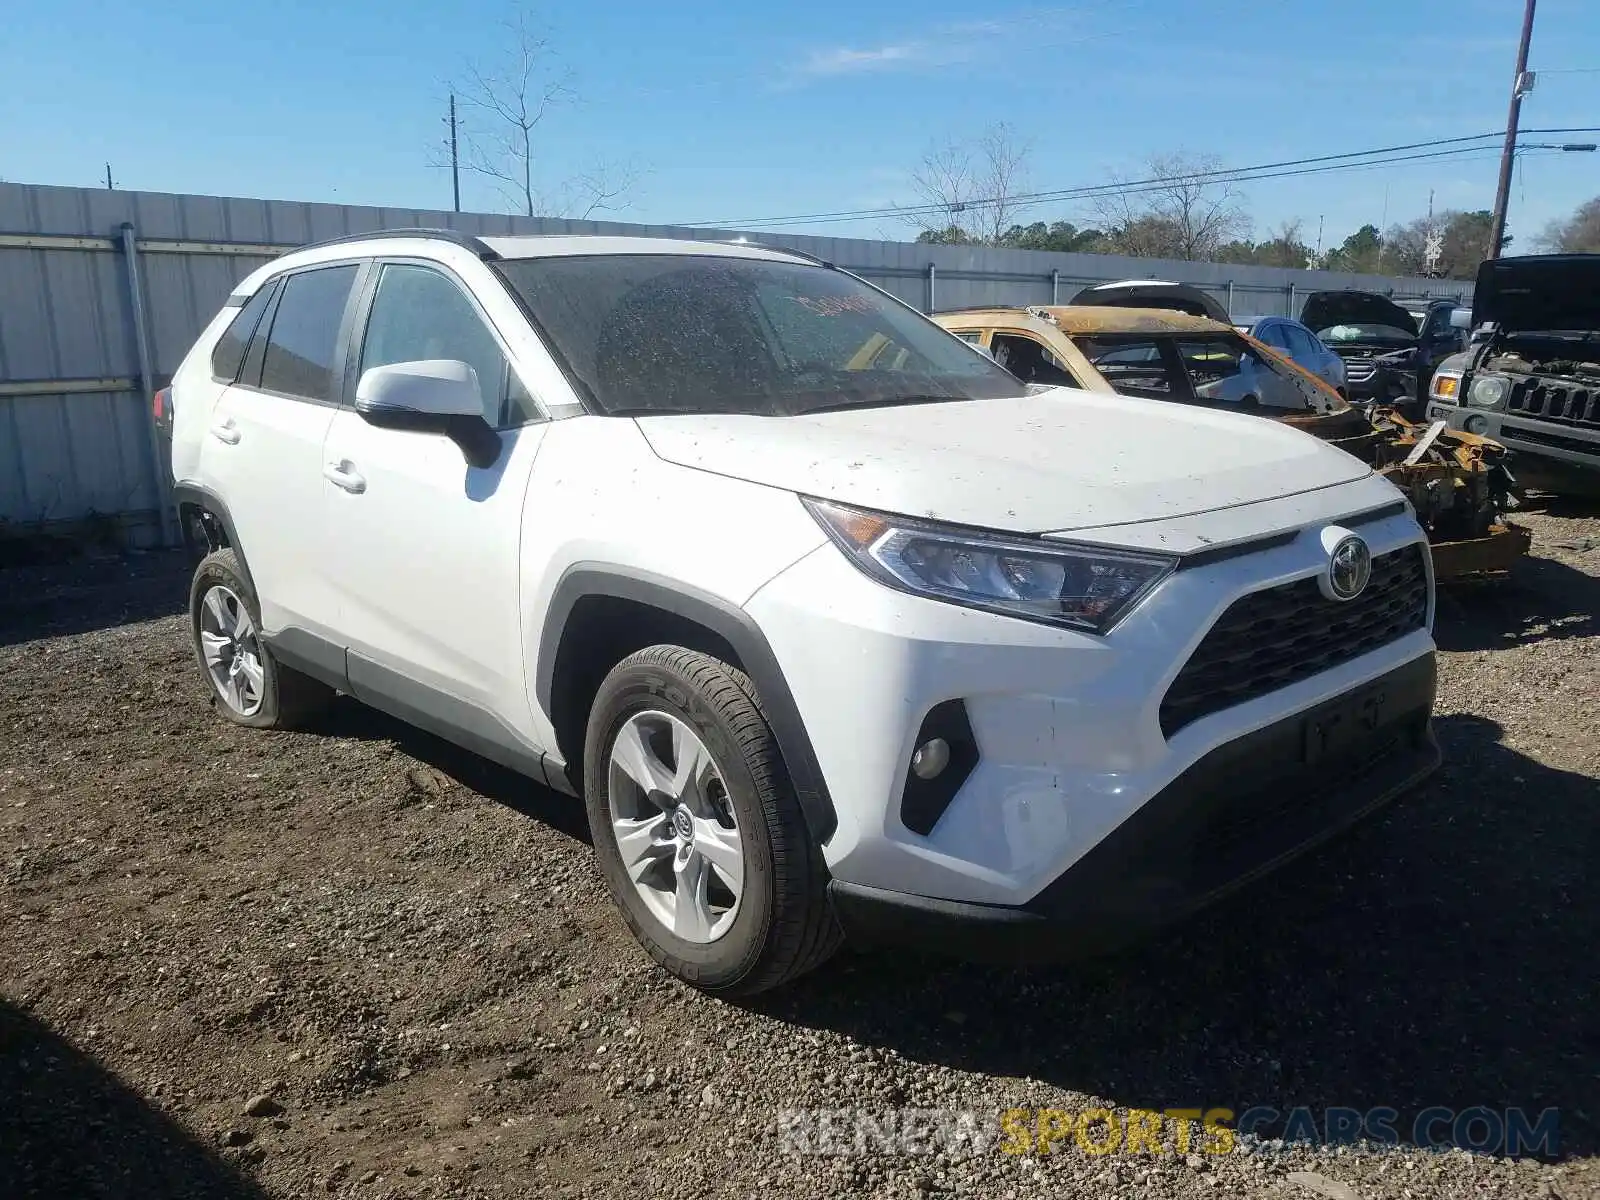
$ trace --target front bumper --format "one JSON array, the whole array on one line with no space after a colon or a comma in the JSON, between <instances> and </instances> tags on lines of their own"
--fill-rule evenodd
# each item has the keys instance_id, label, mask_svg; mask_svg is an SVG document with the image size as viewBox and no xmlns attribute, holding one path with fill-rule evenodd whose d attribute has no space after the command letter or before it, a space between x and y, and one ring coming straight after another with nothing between
<instances>
[{"instance_id":1,"label":"front bumper","mask_svg":"<svg viewBox=\"0 0 1600 1200\"><path fill-rule=\"evenodd\" d=\"M821 850L833 880L892 892L988 906L1026 906L1208 754L1295 714L1304 714L1433 652L1430 622L1312 673L1165 728L1162 709L1174 681L1221 616L1246 594L1308 580L1327 567L1317 529L1364 513L1380 513L1358 526L1375 557L1420 543L1424 536L1390 484L1371 474L1357 483L1162 525L1144 536L1218 547L1170 577L1109 634L1100 636L994 615L888 589L862 573L830 544L799 561L758 590L744 605L767 639L806 728L838 820ZM952 748L975 742L978 754L931 817L911 794L908 766L934 715L958 700L965 711L965 730L952 726ZM1285 532L1247 553L1228 553L1222 542L1241 527L1257 537Z\"/></svg>"},{"instance_id":2,"label":"front bumper","mask_svg":"<svg viewBox=\"0 0 1600 1200\"><path fill-rule=\"evenodd\" d=\"M1421 781L1438 766L1441 756L1430 725L1435 686L1435 658L1429 653L1335 700L1381 694L1381 714L1334 758L1307 763L1307 725L1321 709L1288 717L1217 748L1193 764L1027 904L1010 906L940 900L838 881L829 886L832 901L847 938L857 943L908 945L983 961L1040 961L1113 950L1193 913L1335 836Z\"/></svg>"},{"instance_id":3,"label":"front bumper","mask_svg":"<svg viewBox=\"0 0 1600 1200\"><path fill-rule=\"evenodd\" d=\"M1407 402L1415 399L1418 387L1418 373L1386 366L1346 360L1346 388L1351 402L1361 403L1374 401L1381 405Z\"/></svg>"},{"instance_id":4,"label":"front bumper","mask_svg":"<svg viewBox=\"0 0 1600 1200\"><path fill-rule=\"evenodd\" d=\"M1497 441L1519 454L1558 461L1577 467L1600 470L1600 428L1533 419L1492 411L1431 401L1428 407L1428 420L1446 420L1451 429L1479 434Z\"/></svg>"}]
</instances>

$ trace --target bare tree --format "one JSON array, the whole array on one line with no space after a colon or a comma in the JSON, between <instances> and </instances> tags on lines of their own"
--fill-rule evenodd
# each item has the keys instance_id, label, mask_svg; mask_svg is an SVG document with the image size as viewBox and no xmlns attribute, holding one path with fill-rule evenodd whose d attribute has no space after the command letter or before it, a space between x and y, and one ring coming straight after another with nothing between
<instances>
[{"instance_id":1,"label":"bare tree","mask_svg":"<svg viewBox=\"0 0 1600 1200\"><path fill-rule=\"evenodd\" d=\"M1012 127L1000 122L972 140L949 140L930 148L912 174L912 184L922 203L907 218L923 228L919 240L997 244L1026 205L1017 198L1026 188L1030 145L1018 139Z\"/></svg>"},{"instance_id":2,"label":"bare tree","mask_svg":"<svg viewBox=\"0 0 1600 1200\"><path fill-rule=\"evenodd\" d=\"M1303 240L1303 221L1298 218L1287 218L1281 221L1268 239L1255 247L1255 261L1263 265L1300 269L1308 268L1314 252Z\"/></svg>"},{"instance_id":3,"label":"bare tree","mask_svg":"<svg viewBox=\"0 0 1600 1200\"><path fill-rule=\"evenodd\" d=\"M1570 217L1552 222L1543 232L1538 240L1543 246L1551 251L1573 253L1579 252L1590 253L1600 252L1600 197L1596 197L1580 206Z\"/></svg>"},{"instance_id":4,"label":"bare tree","mask_svg":"<svg viewBox=\"0 0 1600 1200\"><path fill-rule=\"evenodd\" d=\"M1119 186L1098 196L1093 203L1101 224L1118 252L1131 255L1207 261L1215 256L1223 246L1247 235L1251 226L1239 191L1222 172L1221 160L1214 156L1193 156L1181 153L1157 156L1149 160L1142 178L1135 180L1113 179Z\"/></svg>"},{"instance_id":5,"label":"bare tree","mask_svg":"<svg viewBox=\"0 0 1600 1200\"><path fill-rule=\"evenodd\" d=\"M467 114L462 119L462 169L488 179L527 216L553 215L583 218L611 206L634 184L634 172L601 165L552 184L545 177L537 157L536 134L553 111L578 102L570 71L564 67L551 43L520 9L504 23L505 49L492 65L473 64L455 89ZM435 154L432 165L449 165Z\"/></svg>"}]
</instances>

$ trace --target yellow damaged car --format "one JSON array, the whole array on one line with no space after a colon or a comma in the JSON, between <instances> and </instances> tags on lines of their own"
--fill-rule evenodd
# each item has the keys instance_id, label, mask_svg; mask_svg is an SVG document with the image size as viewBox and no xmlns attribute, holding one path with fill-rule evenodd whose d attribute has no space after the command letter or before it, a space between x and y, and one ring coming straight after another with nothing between
<instances>
[{"instance_id":1,"label":"yellow damaged car","mask_svg":"<svg viewBox=\"0 0 1600 1200\"><path fill-rule=\"evenodd\" d=\"M1505 519L1505 510L1514 503L1515 482L1505 464L1507 452L1499 443L1477 436L1409 422L1390 409L1363 410L1351 406L1329 384L1224 322L1171 309L1090 305L970 308L932 314L943 328L984 351L1024 382L1039 387L1064 387L1246 412L1289 424L1335 444L1372 465L1406 493L1430 537L1438 579L1501 574L1530 549L1531 532Z\"/></svg>"}]
</instances>

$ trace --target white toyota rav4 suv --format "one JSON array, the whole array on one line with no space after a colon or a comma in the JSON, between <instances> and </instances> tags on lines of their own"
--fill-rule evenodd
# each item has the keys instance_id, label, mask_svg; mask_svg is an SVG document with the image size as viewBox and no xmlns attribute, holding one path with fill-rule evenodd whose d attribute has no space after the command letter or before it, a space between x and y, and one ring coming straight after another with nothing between
<instances>
[{"instance_id":1,"label":"white toyota rav4 suv","mask_svg":"<svg viewBox=\"0 0 1600 1200\"><path fill-rule=\"evenodd\" d=\"M1425 538L1399 492L1353 457L1275 422L1127 397L1025 388L986 357L858 277L802 255L750 245L600 237L482 237L414 230L343 239L290 253L246 278L182 364L172 385L174 487L188 527L209 544L190 595L194 647L223 715L246 726L288 726L340 691L585 799L599 863L628 926L660 964L698 987L732 994L775 986L820 963L844 936L867 943L912 942L991 959L1098 949L1179 917L1346 827L1435 768L1431 566Z\"/></svg>"}]
</instances>

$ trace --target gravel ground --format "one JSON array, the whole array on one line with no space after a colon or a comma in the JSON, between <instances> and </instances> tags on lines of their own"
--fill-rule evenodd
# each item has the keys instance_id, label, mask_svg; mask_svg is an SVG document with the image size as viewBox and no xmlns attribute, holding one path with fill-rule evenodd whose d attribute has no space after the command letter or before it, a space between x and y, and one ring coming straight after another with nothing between
<instances>
[{"instance_id":1,"label":"gravel ground","mask_svg":"<svg viewBox=\"0 0 1600 1200\"><path fill-rule=\"evenodd\" d=\"M0 573L0 1196L688 1196L1269 1197L1600 1196L1600 911L1591 867L1600 857L1600 528L1594 508L1531 513L1538 545L1512 583L1441 596L1443 773L1380 819L1160 941L1110 961L1029 971L974 967L900 955L847 953L791 990L742 1007L701 997L658 974L625 934L590 858L579 804L346 702L312 734L252 734L216 719L186 643L183 565L159 555ZM1556 1160L1384 1147L1316 1149L1243 1139L1231 1154L1183 1152L1168 1121L1164 1153L1089 1155L1068 1139L1053 1153L797 1154L777 1133L782 1109L979 1111L1057 1109L1246 1109L1392 1106L1403 1138L1426 1106L1560 1109Z\"/></svg>"}]
</instances>

